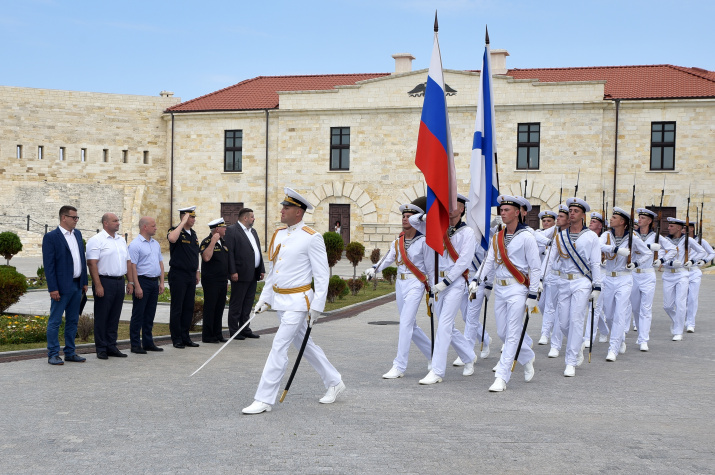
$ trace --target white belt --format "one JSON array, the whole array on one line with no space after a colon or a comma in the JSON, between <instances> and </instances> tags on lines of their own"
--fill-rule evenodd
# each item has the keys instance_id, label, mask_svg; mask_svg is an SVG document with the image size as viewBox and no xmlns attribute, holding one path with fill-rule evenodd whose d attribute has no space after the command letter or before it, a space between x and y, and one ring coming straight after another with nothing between
<instances>
[{"instance_id":1,"label":"white belt","mask_svg":"<svg viewBox=\"0 0 715 475\"><path fill-rule=\"evenodd\" d=\"M683 268L670 268L665 270L671 273L674 273L685 272L687 271Z\"/></svg>"},{"instance_id":2,"label":"white belt","mask_svg":"<svg viewBox=\"0 0 715 475\"><path fill-rule=\"evenodd\" d=\"M398 278L401 280L405 280L415 278L417 277L414 274L410 273L400 273Z\"/></svg>"},{"instance_id":3,"label":"white belt","mask_svg":"<svg viewBox=\"0 0 715 475\"><path fill-rule=\"evenodd\" d=\"M551 270L551 273L555 275L560 276L561 274L562 273L558 270Z\"/></svg>"},{"instance_id":4,"label":"white belt","mask_svg":"<svg viewBox=\"0 0 715 475\"><path fill-rule=\"evenodd\" d=\"M631 272L629 271L624 271L622 272L607 272L604 274L608 277L617 277L622 276L631 275Z\"/></svg>"},{"instance_id":5,"label":"white belt","mask_svg":"<svg viewBox=\"0 0 715 475\"><path fill-rule=\"evenodd\" d=\"M562 279L569 280L575 280L584 277L584 275L579 273L580 274L574 274L564 273L560 272L559 274Z\"/></svg>"},{"instance_id":6,"label":"white belt","mask_svg":"<svg viewBox=\"0 0 715 475\"><path fill-rule=\"evenodd\" d=\"M656 270L652 267L648 268L638 268L634 269L634 272L637 273L654 273L655 271Z\"/></svg>"},{"instance_id":7,"label":"white belt","mask_svg":"<svg viewBox=\"0 0 715 475\"><path fill-rule=\"evenodd\" d=\"M495 279L494 282L496 285L503 286L507 286L512 285L518 283L515 278L508 278L506 279Z\"/></svg>"}]
</instances>

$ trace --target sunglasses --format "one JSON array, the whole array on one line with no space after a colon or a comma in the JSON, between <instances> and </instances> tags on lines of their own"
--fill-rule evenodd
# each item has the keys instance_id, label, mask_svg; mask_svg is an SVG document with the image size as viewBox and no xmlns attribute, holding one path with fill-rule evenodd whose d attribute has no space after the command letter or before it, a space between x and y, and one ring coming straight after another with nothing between
<instances>
[{"instance_id":1,"label":"sunglasses","mask_svg":"<svg viewBox=\"0 0 715 475\"><path fill-rule=\"evenodd\" d=\"M74 221L78 221L79 220L79 216L63 215L63 216L73 219Z\"/></svg>"}]
</instances>

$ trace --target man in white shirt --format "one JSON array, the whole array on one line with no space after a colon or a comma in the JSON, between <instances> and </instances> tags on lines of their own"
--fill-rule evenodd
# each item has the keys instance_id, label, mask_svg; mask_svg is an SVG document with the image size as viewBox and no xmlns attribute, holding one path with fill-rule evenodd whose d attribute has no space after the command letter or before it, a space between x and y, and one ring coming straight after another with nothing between
<instances>
[{"instance_id":1,"label":"man in white shirt","mask_svg":"<svg viewBox=\"0 0 715 475\"><path fill-rule=\"evenodd\" d=\"M94 335L97 358L108 360L108 356L123 357L128 355L119 351L116 346L118 326L122 308L125 291L125 276L131 263L129 256L126 242L118 233L120 223L118 217L112 213L105 213L102 217L103 231L88 240L86 254L89 271L92 277L92 287L94 299ZM134 285L130 275L126 288L126 293L132 293Z\"/></svg>"}]
</instances>

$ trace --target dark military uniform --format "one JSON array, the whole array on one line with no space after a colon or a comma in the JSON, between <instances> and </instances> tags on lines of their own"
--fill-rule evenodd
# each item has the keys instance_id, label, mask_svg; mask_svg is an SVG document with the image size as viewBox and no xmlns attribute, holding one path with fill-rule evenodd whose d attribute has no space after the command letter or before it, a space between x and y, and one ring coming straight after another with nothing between
<instances>
[{"instance_id":1,"label":"dark military uniform","mask_svg":"<svg viewBox=\"0 0 715 475\"><path fill-rule=\"evenodd\" d=\"M176 242L170 244L170 262L169 283L171 299L170 314L170 333L174 344L185 344L191 342L189 333L194 307L196 284L196 273L198 269L199 251L199 245L196 231L182 229L181 233ZM167 234L172 232L176 227L171 227Z\"/></svg>"},{"instance_id":2,"label":"dark military uniform","mask_svg":"<svg viewBox=\"0 0 715 475\"><path fill-rule=\"evenodd\" d=\"M209 262L202 259L201 270L201 281L204 292L202 341L208 343L213 343L226 340L222 334L222 318L226 302L228 277L229 277L228 261L229 255L227 246L222 237L213 246L213 253ZM201 242L199 250L201 254L211 245L212 234L210 234Z\"/></svg>"}]
</instances>

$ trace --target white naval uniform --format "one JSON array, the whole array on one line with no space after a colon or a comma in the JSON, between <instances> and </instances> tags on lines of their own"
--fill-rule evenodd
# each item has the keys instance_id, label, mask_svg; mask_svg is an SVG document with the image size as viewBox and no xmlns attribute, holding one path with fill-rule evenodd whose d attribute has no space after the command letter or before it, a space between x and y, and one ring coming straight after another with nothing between
<instances>
[{"instance_id":1,"label":"white naval uniform","mask_svg":"<svg viewBox=\"0 0 715 475\"><path fill-rule=\"evenodd\" d=\"M565 355L565 361L566 365L576 366L579 353L583 342L584 320L589 310L589 298L593 288L600 288L602 277L600 264L601 254L597 234L585 227L578 233L575 242L576 255L570 245L566 242L571 234L568 228L559 232L554 239L554 248L550 256L549 268L559 272L559 288L557 312L562 334L567 337L567 345ZM575 258L579 263L573 263ZM580 269L584 269L585 276ZM567 247L573 257L567 251Z\"/></svg>"},{"instance_id":2,"label":"white naval uniform","mask_svg":"<svg viewBox=\"0 0 715 475\"><path fill-rule=\"evenodd\" d=\"M542 279L544 289L542 293L540 303L540 310L543 316L542 321L541 335L544 335L550 338L551 347L560 351L562 346L562 335L558 317L558 307L559 285L560 279L557 271L548 267L547 261L555 251L547 247L541 263ZM542 237L549 236L549 242L553 244L552 240L556 230L556 225L546 231L554 230L549 234L542 234ZM537 237L537 244L540 242Z\"/></svg>"},{"instance_id":3,"label":"white naval uniform","mask_svg":"<svg viewBox=\"0 0 715 475\"><path fill-rule=\"evenodd\" d=\"M464 295L467 291L467 284L462 274L470 265L475 252L476 242L473 230L462 221L454 227L454 232L450 237L451 243L459 256L456 262L452 260L446 249L438 259L439 271L439 276L443 278L442 282L448 284L447 288L438 294L435 299L434 315L438 317L439 325L436 332L432 360L432 372L440 378L444 377L446 369L448 348L451 344L459 357L465 363L475 361L474 347L454 325L454 320L461 306ZM426 227L425 222L420 220L418 215L414 215L409 218L410 224L421 233L425 233Z\"/></svg>"},{"instance_id":4,"label":"white naval uniform","mask_svg":"<svg viewBox=\"0 0 715 475\"><path fill-rule=\"evenodd\" d=\"M671 319L671 335L682 335L685 323L689 288L689 270L683 266L685 255L685 235L675 240L669 236L662 236L660 242L662 246L658 256L664 260L663 266L664 270L662 278L663 284L663 308ZM693 239L689 239L689 259L696 258L702 249ZM676 267L674 261L680 261L680 265Z\"/></svg>"},{"instance_id":5,"label":"white naval uniform","mask_svg":"<svg viewBox=\"0 0 715 475\"><path fill-rule=\"evenodd\" d=\"M556 229L556 225L546 230L542 229L534 230L529 227L527 227L535 237L539 251L540 260L542 264L546 259L549 245ZM545 309L545 292L542 292L538 304L539 311L543 316ZM542 281L544 281L544 291L545 289L545 279L542 277ZM543 273L543 266L541 275L545 277ZM543 321L542 326L543 328Z\"/></svg>"},{"instance_id":6,"label":"white naval uniform","mask_svg":"<svg viewBox=\"0 0 715 475\"><path fill-rule=\"evenodd\" d=\"M633 284L630 298L633 316L635 321L634 324L637 328L638 333L637 344L647 343L649 340L649 336L652 320L652 305L654 297L656 284L656 277L653 265L652 251L650 258L642 262L638 260L639 266L632 271L632 276ZM655 243L656 233L652 231L645 235L639 234L638 235L646 246ZM629 319L626 328L627 330L629 326ZM639 251L634 251L634 256Z\"/></svg>"},{"instance_id":7,"label":"white naval uniform","mask_svg":"<svg viewBox=\"0 0 715 475\"><path fill-rule=\"evenodd\" d=\"M264 368L258 388L254 399L270 405L274 404L278 393L281 380L285 373L288 362L288 349L291 343L299 350L307 328L307 315L309 308L323 312L327 296L329 273L326 250L323 238L320 234L309 228L301 221L295 225L280 229L275 232L269 248L269 255L274 263L266 279L260 299L270 305L277 312L280 324L273 341L272 347ZM338 385L341 380L341 375L328 360L322 349L309 338L303 356L319 374L326 389ZM311 284L313 278L315 291L310 289L297 293L278 293L273 289L291 289Z\"/></svg>"},{"instance_id":8,"label":"white naval uniform","mask_svg":"<svg viewBox=\"0 0 715 475\"><path fill-rule=\"evenodd\" d=\"M596 302L595 308L593 313L596 319L596 323L594 323L594 334L593 341L595 345L596 334L600 332L601 335L609 335L610 330L607 324L603 309L603 304L604 294L601 292ZM584 336L584 342L591 342L591 313L589 310ZM605 265L600 265L602 275L605 271Z\"/></svg>"},{"instance_id":9,"label":"white naval uniform","mask_svg":"<svg viewBox=\"0 0 715 475\"><path fill-rule=\"evenodd\" d=\"M478 340L481 344L484 329L480 320L480 315L484 299L485 282L486 278L482 274L480 283L474 297L470 302L469 297L469 292L466 292L463 298L461 309L462 317L465 323L464 332L464 337L474 346ZM469 276L470 282L478 276L479 269L487 252L478 244L473 259L469 269ZM491 342L491 337L487 331L483 336L484 343L489 346Z\"/></svg>"},{"instance_id":10,"label":"white naval uniform","mask_svg":"<svg viewBox=\"0 0 715 475\"><path fill-rule=\"evenodd\" d=\"M517 282L504 264L499 251L492 245L489 250L485 263L484 272L489 275L494 269L494 288L495 302L494 309L498 335L504 342L504 346L496 372L496 377L508 382L511 375L511 369L522 332L528 294L537 295L541 273L538 247L535 237L520 224L513 235L507 235L505 241L508 257L514 266L523 274L529 276L530 282L529 288ZM533 360L535 354L531 348L532 341L527 332L524 338L518 360L523 366Z\"/></svg>"},{"instance_id":11,"label":"white naval uniform","mask_svg":"<svg viewBox=\"0 0 715 475\"><path fill-rule=\"evenodd\" d=\"M399 238L392 243L388 252L375 268L376 273L381 271L397 261L396 300L400 317L397 355L392 364L403 374L407 367L410 344L412 340L427 359L431 360L431 341L422 329L417 325L416 316L425 291L425 286L406 266L399 250ZM433 252L426 244L424 236L418 232L411 241L405 240L406 251L409 259L416 267L428 277L433 274L433 266L430 261L434 256Z\"/></svg>"},{"instance_id":12,"label":"white naval uniform","mask_svg":"<svg viewBox=\"0 0 715 475\"><path fill-rule=\"evenodd\" d=\"M600 236L601 250L606 256L606 265L603 289L604 297L603 305L607 323L611 329L609 341L609 350L617 355L619 351L629 325L632 310L631 305L631 295L633 284L632 272L626 268L628 257L616 255L616 247L628 247L628 238L627 230L623 237L617 238L610 228ZM648 260L653 261L652 252L634 231L632 242L631 261L637 264L637 268L646 266Z\"/></svg>"},{"instance_id":13,"label":"white naval uniform","mask_svg":"<svg viewBox=\"0 0 715 475\"><path fill-rule=\"evenodd\" d=\"M698 309L699 291L701 283L702 273L699 266L693 265L689 270L688 275L689 281L685 325L686 327L695 326L695 317ZM690 259L707 261L712 259L715 255L712 250L708 243L703 238L703 245L698 244L697 248L699 247L697 256L689 256ZM705 245L710 247L710 252L706 249ZM697 244L697 239L693 239Z\"/></svg>"}]
</instances>

